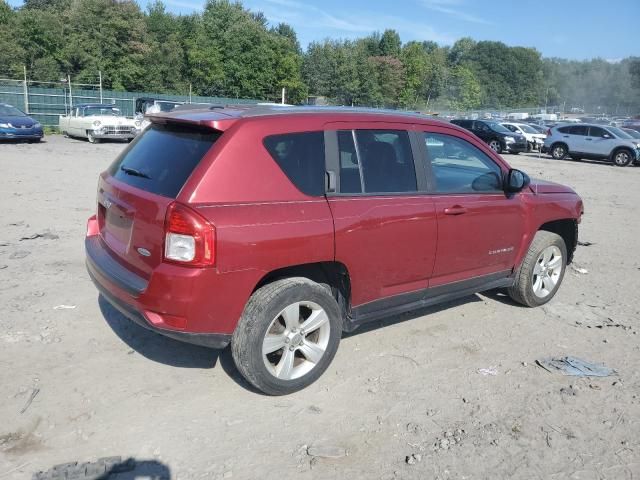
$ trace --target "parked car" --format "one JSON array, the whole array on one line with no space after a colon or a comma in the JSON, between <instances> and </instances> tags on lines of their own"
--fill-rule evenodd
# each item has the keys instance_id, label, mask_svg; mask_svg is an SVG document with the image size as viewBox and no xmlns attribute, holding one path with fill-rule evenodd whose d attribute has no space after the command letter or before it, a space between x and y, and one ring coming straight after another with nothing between
<instances>
[{"instance_id":1,"label":"parked car","mask_svg":"<svg viewBox=\"0 0 640 480\"><path fill-rule=\"evenodd\" d=\"M635 139L640 139L640 131L628 128L621 128L622 131L626 133L630 136Z\"/></svg>"},{"instance_id":2,"label":"parked car","mask_svg":"<svg viewBox=\"0 0 640 480\"><path fill-rule=\"evenodd\" d=\"M8 104L0 103L0 140L25 140L29 142L39 142L43 137L43 130L41 124L20 110Z\"/></svg>"},{"instance_id":3,"label":"parked car","mask_svg":"<svg viewBox=\"0 0 640 480\"><path fill-rule=\"evenodd\" d=\"M281 108L258 106L165 113L149 116L152 123L99 177L96 213L88 221L85 243L88 273L105 299L138 325L176 339L221 349L229 344L239 372L255 387L271 395L288 394L315 382L331 363L343 332L394 314L499 287L507 288L512 299L531 308L546 303L556 294L575 249L583 207L580 197L568 187L543 181L531 181L524 172L514 169L469 131L425 116L363 109L305 107Z\"/></svg>"},{"instance_id":4,"label":"parked car","mask_svg":"<svg viewBox=\"0 0 640 480\"><path fill-rule=\"evenodd\" d=\"M520 123L504 122L500 124L515 134L519 134L524 136L527 142L527 151L536 150L540 149L542 146L546 137L546 133L541 133L529 125Z\"/></svg>"},{"instance_id":5,"label":"parked car","mask_svg":"<svg viewBox=\"0 0 640 480\"><path fill-rule=\"evenodd\" d=\"M547 133L547 132L549 128L542 125L537 124L533 123L527 123L527 125L528 125L532 128L538 133L544 134L544 135L546 139Z\"/></svg>"},{"instance_id":6,"label":"parked car","mask_svg":"<svg viewBox=\"0 0 640 480\"><path fill-rule=\"evenodd\" d=\"M146 128L151 123L143 117L147 114L152 114L162 112L170 112L185 104L184 102L180 102L154 98L150 97L141 97L136 99L134 116L136 120L140 122L140 126L141 130Z\"/></svg>"},{"instance_id":7,"label":"parked car","mask_svg":"<svg viewBox=\"0 0 640 480\"><path fill-rule=\"evenodd\" d=\"M527 150L527 142L524 136L510 131L497 122L482 120L465 120L457 119L450 122L470 131L487 143L492 150L499 154L505 152L516 154Z\"/></svg>"},{"instance_id":8,"label":"parked car","mask_svg":"<svg viewBox=\"0 0 640 480\"><path fill-rule=\"evenodd\" d=\"M140 132L141 122L137 120L124 117L119 109L110 104L82 104L74 107L69 115L61 115L59 121L59 129L65 136L87 138L90 143L97 143L104 139L118 139L130 141Z\"/></svg>"},{"instance_id":9,"label":"parked car","mask_svg":"<svg viewBox=\"0 0 640 480\"><path fill-rule=\"evenodd\" d=\"M637 161L640 156L640 143L629 135L617 127L589 124L578 124L574 125L563 125L550 129L543 147L543 152L548 152L554 158L559 160L568 156L575 160L579 160L583 158L603 160L608 160L617 166L625 166Z\"/></svg>"}]
</instances>

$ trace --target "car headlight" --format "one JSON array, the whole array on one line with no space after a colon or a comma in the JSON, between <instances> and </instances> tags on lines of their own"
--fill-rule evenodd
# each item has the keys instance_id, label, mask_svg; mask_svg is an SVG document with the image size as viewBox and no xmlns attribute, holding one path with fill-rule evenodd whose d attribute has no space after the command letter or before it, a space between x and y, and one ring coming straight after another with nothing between
<instances>
[{"instance_id":1,"label":"car headlight","mask_svg":"<svg viewBox=\"0 0 640 480\"><path fill-rule=\"evenodd\" d=\"M506 136L505 138L504 136L505 141L510 143L515 142L515 141L514 137L510 136Z\"/></svg>"},{"instance_id":2,"label":"car headlight","mask_svg":"<svg viewBox=\"0 0 640 480\"><path fill-rule=\"evenodd\" d=\"M12 125L9 123L0 123L0 128L12 128Z\"/></svg>"},{"instance_id":3,"label":"car headlight","mask_svg":"<svg viewBox=\"0 0 640 480\"><path fill-rule=\"evenodd\" d=\"M33 128L41 128L41 124L38 122L36 122L33 126Z\"/></svg>"},{"instance_id":4,"label":"car headlight","mask_svg":"<svg viewBox=\"0 0 640 480\"><path fill-rule=\"evenodd\" d=\"M139 128L141 126L141 122L140 121L136 121L134 122L135 126L135 127Z\"/></svg>"},{"instance_id":5,"label":"car headlight","mask_svg":"<svg viewBox=\"0 0 640 480\"><path fill-rule=\"evenodd\" d=\"M98 127L102 124L101 123L99 120L97 120L93 122L93 126Z\"/></svg>"}]
</instances>

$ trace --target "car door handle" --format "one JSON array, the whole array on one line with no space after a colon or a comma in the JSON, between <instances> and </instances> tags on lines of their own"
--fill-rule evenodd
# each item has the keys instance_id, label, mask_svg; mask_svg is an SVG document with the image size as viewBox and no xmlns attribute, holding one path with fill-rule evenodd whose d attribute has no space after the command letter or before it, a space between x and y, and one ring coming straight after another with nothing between
<instances>
[{"instance_id":1,"label":"car door handle","mask_svg":"<svg viewBox=\"0 0 640 480\"><path fill-rule=\"evenodd\" d=\"M568 135L564 135L563 138L569 138L569 136Z\"/></svg>"},{"instance_id":2,"label":"car door handle","mask_svg":"<svg viewBox=\"0 0 640 480\"><path fill-rule=\"evenodd\" d=\"M444 214L447 215L459 215L464 214L468 211L467 210L466 208L459 205L455 205L455 206L447 208L444 209Z\"/></svg>"},{"instance_id":3,"label":"car door handle","mask_svg":"<svg viewBox=\"0 0 640 480\"><path fill-rule=\"evenodd\" d=\"M584 140L588 141L592 141L593 139L591 138L587 138Z\"/></svg>"}]
</instances>

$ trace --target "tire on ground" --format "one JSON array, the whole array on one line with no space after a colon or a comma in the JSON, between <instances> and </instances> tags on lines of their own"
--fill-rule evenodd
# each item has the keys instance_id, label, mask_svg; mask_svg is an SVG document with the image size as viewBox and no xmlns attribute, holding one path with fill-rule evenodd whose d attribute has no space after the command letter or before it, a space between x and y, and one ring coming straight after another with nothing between
<instances>
[{"instance_id":1,"label":"tire on ground","mask_svg":"<svg viewBox=\"0 0 640 480\"><path fill-rule=\"evenodd\" d=\"M535 307L545 304L553 298L561 284L566 270L567 252L567 248L563 239L558 235L554 233L542 230L537 232L522 262L516 271L514 285L508 289L509 296L515 301L529 307ZM549 295L543 298L537 297L533 291L533 270L537 260L543 250L553 245L557 246L560 250L562 254L562 269L557 283Z\"/></svg>"},{"instance_id":2,"label":"tire on ground","mask_svg":"<svg viewBox=\"0 0 640 480\"><path fill-rule=\"evenodd\" d=\"M342 314L335 299L327 288L306 278L295 277L275 281L256 290L249 299L232 337L231 348L235 364L242 376L257 389L269 395L286 395L302 389L314 382L323 374L333 359L338 348L342 332ZM287 306L299 301L311 301L323 308L329 318L330 328L329 342L323 356L316 366L306 374L298 378L290 380L282 380L277 378L268 371L263 359L262 350L263 339L274 318Z\"/></svg>"}]
</instances>

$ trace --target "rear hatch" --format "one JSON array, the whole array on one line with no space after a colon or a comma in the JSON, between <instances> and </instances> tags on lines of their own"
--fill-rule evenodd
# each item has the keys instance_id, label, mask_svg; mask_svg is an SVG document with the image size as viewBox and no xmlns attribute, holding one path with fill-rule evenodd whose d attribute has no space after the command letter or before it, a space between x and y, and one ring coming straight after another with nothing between
<instances>
[{"instance_id":1,"label":"rear hatch","mask_svg":"<svg viewBox=\"0 0 640 480\"><path fill-rule=\"evenodd\" d=\"M147 279L163 258L164 230L165 215L168 207L175 199L191 174L222 133L209 128L186 124L167 123L163 124L152 124L132 143L122 153L100 177L98 188L98 210L97 214L102 240L119 262Z\"/></svg>"}]
</instances>

